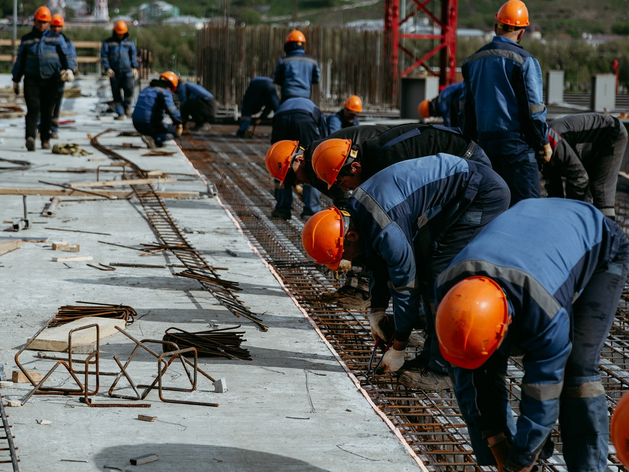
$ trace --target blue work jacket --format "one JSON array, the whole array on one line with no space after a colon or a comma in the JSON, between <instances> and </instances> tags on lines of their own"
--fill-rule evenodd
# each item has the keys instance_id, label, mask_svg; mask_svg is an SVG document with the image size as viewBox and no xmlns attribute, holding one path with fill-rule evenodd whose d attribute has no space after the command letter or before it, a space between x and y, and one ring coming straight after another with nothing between
<instances>
[{"instance_id":1,"label":"blue work jacket","mask_svg":"<svg viewBox=\"0 0 629 472\"><path fill-rule=\"evenodd\" d=\"M419 232L428 229L435 239L462 215L474 199L480 188L483 178L481 170L490 168L450 154L440 154L408 160L391 165L370 178L355 190L346 207L365 245L367 258L378 254L386 263L389 275L389 289L394 307L396 339L407 339L420 313L420 297L417 271L423 269L416 264L416 242Z\"/></svg>"},{"instance_id":2,"label":"blue work jacket","mask_svg":"<svg viewBox=\"0 0 629 472\"><path fill-rule=\"evenodd\" d=\"M541 69L535 57L514 41L501 36L495 36L491 42L466 59L461 67L466 86L464 131L474 139L487 140L503 139L524 142L537 151L548 143L546 117L547 112L543 100L543 85Z\"/></svg>"},{"instance_id":3,"label":"blue work jacket","mask_svg":"<svg viewBox=\"0 0 629 472\"><path fill-rule=\"evenodd\" d=\"M171 90L157 86L152 83L150 87L145 88L138 97L137 102L132 117L133 122L147 124L162 123L165 114L169 115L175 125L182 123L180 113L174 103Z\"/></svg>"},{"instance_id":4,"label":"blue work jacket","mask_svg":"<svg viewBox=\"0 0 629 472\"><path fill-rule=\"evenodd\" d=\"M447 87L440 93L436 100L436 107L443 119L444 126L449 127L460 127L459 112L462 109L461 102L464 98L464 82L458 82Z\"/></svg>"},{"instance_id":5,"label":"blue work jacket","mask_svg":"<svg viewBox=\"0 0 629 472\"><path fill-rule=\"evenodd\" d=\"M209 101L214 99L214 97L211 93L201 86L196 84L187 82L184 82L179 84L177 88L177 92L181 107L187 100L204 100Z\"/></svg>"},{"instance_id":6,"label":"blue work jacket","mask_svg":"<svg viewBox=\"0 0 629 472\"><path fill-rule=\"evenodd\" d=\"M571 351L572 303L583 290L594 273L614 259L624 236L610 226L605 216L592 205L577 201L551 198L523 200L490 222L453 260L449 267L440 274L436 286L437 305L451 287L464 278L475 275L489 276L500 285L510 302L512 319L505 340L499 348L500 355L523 354L524 376L522 380L520 413L509 456L512 461L521 464L529 464L548 436L558 417L565 366ZM488 385L476 385L473 374L477 371L454 367L457 397L472 417L475 427L481 431L505 430L495 409L508 393L502 386L490 389ZM481 369L492 368L489 360Z\"/></svg>"},{"instance_id":7,"label":"blue work jacket","mask_svg":"<svg viewBox=\"0 0 629 472\"><path fill-rule=\"evenodd\" d=\"M12 70L12 80L19 83L23 76L32 78L47 79L59 75L61 69L74 69L76 66L74 61L71 57L64 37L47 29L42 33L33 28L33 30L22 37L18 52L17 58Z\"/></svg>"},{"instance_id":8,"label":"blue work jacket","mask_svg":"<svg viewBox=\"0 0 629 472\"><path fill-rule=\"evenodd\" d=\"M111 69L117 74L115 75L130 73L133 68L138 68L137 55L136 47L132 40L128 38L128 32L121 41L114 35L103 42L101 50L101 60L102 66L105 70Z\"/></svg>"},{"instance_id":9,"label":"blue work jacket","mask_svg":"<svg viewBox=\"0 0 629 472\"><path fill-rule=\"evenodd\" d=\"M310 98L312 85L318 83L320 79L320 71L318 63L313 57L306 55L303 49L296 49L288 54L284 57L278 60L274 74L274 82L281 87L281 93L282 101L294 97Z\"/></svg>"},{"instance_id":10,"label":"blue work jacket","mask_svg":"<svg viewBox=\"0 0 629 472\"><path fill-rule=\"evenodd\" d=\"M328 128L329 133L331 134L342 129L347 128L353 126L358 126L361 124L357 116L352 123L348 122L345 117L344 113L344 109L341 110L333 114L326 117L326 121Z\"/></svg>"}]
</instances>

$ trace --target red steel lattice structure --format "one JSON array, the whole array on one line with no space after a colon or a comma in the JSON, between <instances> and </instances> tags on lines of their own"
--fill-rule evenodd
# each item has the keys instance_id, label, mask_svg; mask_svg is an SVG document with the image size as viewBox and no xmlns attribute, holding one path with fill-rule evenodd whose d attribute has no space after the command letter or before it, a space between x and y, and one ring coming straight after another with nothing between
<instances>
[{"instance_id":1,"label":"red steel lattice structure","mask_svg":"<svg viewBox=\"0 0 629 472\"><path fill-rule=\"evenodd\" d=\"M414 62L401 73L401 77L406 77L419 66L423 67L429 74L440 77L440 90L455 82L456 68L457 25L458 13L458 0L412 0L413 6L404 18L400 18L400 0L385 0L385 15L384 19L385 41L385 54L389 59L397 80L399 64L399 50L411 58ZM402 25L419 12L425 14L433 23L441 28L441 34L404 34L401 30ZM422 57L418 57L401 43L403 38L419 40L436 40L440 42ZM439 52L439 72L434 71L426 62ZM440 3L440 17L438 17L426 7L431 3Z\"/></svg>"}]
</instances>

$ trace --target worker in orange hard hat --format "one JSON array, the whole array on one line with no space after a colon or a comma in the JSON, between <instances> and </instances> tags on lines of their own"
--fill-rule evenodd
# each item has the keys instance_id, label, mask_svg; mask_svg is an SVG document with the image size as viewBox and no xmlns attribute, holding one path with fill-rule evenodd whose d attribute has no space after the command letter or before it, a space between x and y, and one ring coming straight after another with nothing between
<instances>
[{"instance_id":1,"label":"worker in orange hard hat","mask_svg":"<svg viewBox=\"0 0 629 472\"><path fill-rule=\"evenodd\" d=\"M386 339L384 326L389 300L393 299L395 331L392 347L385 354L382 361L385 372L403 371L399 381L410 388L438 391L450 388L446 362L441 355L435 333L431 306L434 302L434 282L438 274L482 227L506 209L509 195L505 182L488 166L445 153L402 161L387 167L374 175L354 191L345 208L349 215L349 220L335 208L322 211L311 218L305 226L302 238L306 252L318 262L335 271L342 258L351 261L360 256L365 258L373 279L369 319L373 338ZM422 353L413 361L404 365L404 352L412 329L426 325L426 339ZM312 158L316 168L316 155Z\"/></svg>"},{"instance_id":2,"label":"worker in orange hard hat","mask_svg":"<svg viewBox=\"0 0 629 472\"><path fill-rule=\"evenodd\" d=\"M629 393L625 393L617 404L612 415L611 426L611 435L614 446L616 450L616 455L621 462L626 466L629 467Z\"/></svg>"},{"instance_id":3,"label":"worker in orange hard hat","mask_svg":"<svg viewBox=\"0 0 629 472\"><path fill-rule=\"evenodd\" d=\"M74 80L73 70L75 66L75 62L68 48L64 37L48 29L52 18L51 11L47 7L43 6L37 9L33 17L34 26L30 33L22 36L16 60L12 70L13 87L17 96L20 91L19 81L24 77L24 96L27 108L25 120L25 144L28 151L35 151L35 142L38 122L41 118L39 129L42 149L50 149L50 142L53 111L57 100L59 83Z\"/></svg>"},{"instance_id":4,"label":"worker in orange hard hat","mask_svg":"<svg viewBox=\"0 0 629 472\"><path fill-rule=\"evenodd\" d=\"M461 128L462 119L459 115L462 110L462 102L464 98L464 82L458 82L447 87L442 90L439 95L431 100L425 100L421 102L418 107L418 112L421 117L425 119L432 117L442 117L444 126L455 128Z\"/></svg>"},{"instance_id":5,"label":"worker in orange hard hat","mask_svg":"<svg viewBox=\"0 0 629 472\"><path fill-rule=\"evenodd\" d=\"M629 242L621 228L592 205L574 200L550 198L524 200L494 219L459 253L439 276L436 284L437 304L436 330L443 357L454 366L455 394L468 428L478 465L497 465L500 471L532 471L538 458L548 459L554 450L550 437L557 421L561 427L562 451L568 471L607 471L609 428L607 400L599 369L601 351L612 325L629 270ZM521 395L520 413L516 427L510 407L511 387L505 383L510 355L523 356L524 376L517 391Z\"/></svg>"},{"instance_id":6,"label":"worker in orange hard hat","mask_svg":"<svg viewBox=\"0 0 629 472\"><path fill-rule=\"evenodd\" d=\"M136 45L129 37L128 26L122 19L115 22L111 37L103 41L101 51L101 62L103 69L109 77L112 93L114 110L117 115L116 119L123 120L132 114L131 106L134 93L134 82L139 76Z\"/></svg>"},{"instance_id":7,"label":"worker in orange hard hat","mask_svg":"<svg viewBox=\"0 0 629 472\"><path fill-rule=\"evenodd\" d=\"M339 130L348 127L361 125L358 116L362 111L362 102L359 96L351 95L345 102L343 108L336 113L326 117L326 120L330 134L334 133Z\"/></svg>"},{"instance_id":8,"label":"worker in orange hard hat","mask_svg":"<svg viewBox=\"0 0 629 472\"><path fill-rule=\"evenodd\" d=\"M290 98L303 98L310 99L312 90L312 86L319 82L321 73L317 60L314 58L305 54L304 47L306 40L305 36L301 31L295 30L289 33L284 45L284 49L286 56L278 60L274 73L274 83L281 87L281 103Z\"/></svg>"},{"instance_id":9,"label":"worker in orange hard hat","mask_svg":"<svg viewBox=\"0 0 629 472\"><path fill-rule=\"evenodd\" d=\"M547 111L543 100L543 81L539 61L519 44L530 21L527 7L521 0L508 0L496 14L495 36L491 42L466 59L462 65L462 74L466 85L465 104L464 133L477 140L489 157L493 167L505 180L511 189L511 205L526 198L540 198L539 163L549 162L553 151L548 142L548 126L546 120Z\"/></svg>"},{"instance_id":10,"label":"worker in orange hard hat","mask_svg":"<svg viewBox=\"0 0 629 472\"><path fill-rule=\"evenodd\" d=\"M65 21L62 15L57 13L53 15L50 24L50 30L53 32L63 36L66 43L69 55L69 61L73 61L75 65L73 72L74 74L78 73L78 67L76 49L71 39L63 32L65 24ZM53 114L51 129L51 139L58 139L59 121L59 116L62 104L63 96L65 88L65 81L60 81L58 89L58 95Z\"/></svg>"},{"instance_id":11,"label":"worker in orange hard hat","mask_svg":"<svg viewBox=\"0 0 629 472\"><path fill-rule=\"evenodd\" d=\"M159 78L151 81L150 85L141 91L132 115L133 126L141 135L143 141L148 148L163 147L165 142L181 136L183 131L182 117L173 100L173 93L177 90L179 82L178 76L172 70L161 73ZM163 120L166 113L172 119L172 124L164 124Z\"/></svg>"}]
</instances>

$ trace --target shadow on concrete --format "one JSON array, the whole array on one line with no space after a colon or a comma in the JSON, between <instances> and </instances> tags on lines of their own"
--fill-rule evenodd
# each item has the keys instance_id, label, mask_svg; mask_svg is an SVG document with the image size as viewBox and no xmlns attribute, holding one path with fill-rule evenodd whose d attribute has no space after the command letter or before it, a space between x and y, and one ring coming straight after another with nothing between
<instances>
[{"instance_id":1,"label":"shadow on concrete","mask_svg":"<svg viewBox=\"0 0 629 472\"><path fill-rule=\"evenodd\" d=\"M105 448L94 456L94 463L99 469L103 470L105 466L115 467L120 470L135 469L130 463L130 459L153 453L159 455L159 461L145 464L141 466L143 472L203 471L242 472L327 472L324 470L297 459L280 455L232 447L225 447L197 444L182 444L174 443L151 443Z\"/></svg>"}]
</instances>

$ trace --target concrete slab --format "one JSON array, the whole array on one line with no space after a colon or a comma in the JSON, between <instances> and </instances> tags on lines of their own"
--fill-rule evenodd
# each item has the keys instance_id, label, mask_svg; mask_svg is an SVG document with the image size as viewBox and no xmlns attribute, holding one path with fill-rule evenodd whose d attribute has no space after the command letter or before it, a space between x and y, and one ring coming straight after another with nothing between
<instances>
[{"instance_id":1,"label":"concrete slab","mask_svg":"<svg viewBox=\"0 0 629 472\"><path fill-rule=\"evenodd\" d=\"M99 241L133 247L157 241L137 200L95 200L91 197L63 197L53 219L39 216L50 196L27 196L28 217L32 228L4 236L45 237L80 245L79 255L93 255L94 265L118 262L163 265L161 269L118 267L116 271L101 271L87 266L86 262L52 262L52 243L23 243L21 249L0 256L0 292L4 304L0 359L7 372L15 370L15 354L61 306L82 301L131 305L139 314L127 332L139 339L161 339L166 328L174 326L190 331L240 325L253 361L203 358L201 367L216 379L225 378L229 390L217 394L211 381L201 377L198 390L191 393L167 392L168 398L219 403L215 408L159 402L156 391L146 397L152 408L90 408L71 396L34 396L22 407L8 409L23 471L98 471L109 468L134 469L129 459L151 454L159 454L159 460L141 466L144 471L346 471L419 470L418 464L353 383L335 357L269 271L217 199L208 196L206 186L173 142L163 148L173 156L149 156L138 137L119 136L120 131L132 131L131 122L98 119L107 92L107 80L89 78L77 81L84 96L64 101L64 109L76 112L73 123L61 127L59 143L76 143L95 154L81 157L55 155L48 151L25 151L23 119L0 120L1 158L30 161L30 170L0 172L0 187L46 187L41 181L62 184L95 181L97 167L108 163L105 156L90 147L88 134L95 135L109 128L116 130L103 136L100 141L146 169L160 169L178 182L162 184L165 189L202 192L197 199L166 199L167 207L192 244L213 266L229 268L220 271L222 278L240 283L239 298L271 328L263 333L247 320L235 318L194 280L176 276L178 260L170 254L140 256L141 252ZM125 361L134 346L123 334L117 334L102 341L101 371L117 372L113 354ZM157 372L156 358L141 352L128 370L137 383L150 383ZM1 229L9 228L11 221L24 217L21 195L0 195ZM20 358L26 369L44 373L54 364L28 351ZM6 400L19 400L31 390L30 385L16 384L0 390ZM167 371L167 385L185 386L183 369L175 364ZM51 376L51 386L73 387L69 376L60 370ZM112 377L103 377L96 404L115 401L105 395ZM100 167L101 180L119 179L120 170ZM154 423L138 420L138 413L158 417ZM11 81L2 75L0 86ZM87 172L67 172L81 168Z\"/></svg>"}]
</instances>

